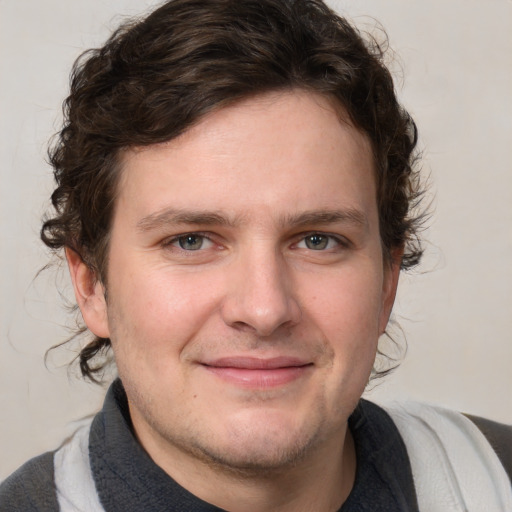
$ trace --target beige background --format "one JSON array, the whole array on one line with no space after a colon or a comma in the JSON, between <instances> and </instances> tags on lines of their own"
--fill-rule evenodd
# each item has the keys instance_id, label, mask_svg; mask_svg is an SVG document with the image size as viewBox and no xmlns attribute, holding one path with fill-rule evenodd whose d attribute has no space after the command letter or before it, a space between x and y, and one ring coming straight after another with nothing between
<instances>
[{"instance_id":1,"label":"beige background","mask_svg":"<svg viewBox=\"0 0 512 512\"><path fill-rule=\"evenodd\" d=\"M421 399L512 423L512 179L511 158L512 136L512 4L511 0L350 0L330 3L362 26L372 28L376 17L387 28L392 46L401 58L392 64L398 79L399 94L419 124L425 174L430 174L435 194L432 227L425 234L428 241L425 263L414 275L404 276L395 310L409 342L409 353L401 368L368 395L375 399ZM34 279L36 273L47 261L47 254L38 240L39 220L46 207L52 184L50 170L44 162L46 141L59 125L60 104L66 93L68 69L81 50L101 43L121 18L119 13L133 15L153 4L150 0L0 0L0 479L32 455L54 448L75 428L75 421L98 408L105 390L69 376L63 363L75 355L66 347L55 353L45 369L43 358L46 348L65 338L67 317L54 283L67 292L66 276L52 268Z\"/></svg>"}]
</instances>

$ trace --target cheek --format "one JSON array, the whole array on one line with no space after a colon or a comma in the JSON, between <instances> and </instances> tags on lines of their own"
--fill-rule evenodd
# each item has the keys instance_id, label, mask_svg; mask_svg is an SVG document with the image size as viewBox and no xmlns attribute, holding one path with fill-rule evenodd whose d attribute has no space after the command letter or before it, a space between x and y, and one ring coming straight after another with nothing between
<instances>
[{"instance_id":1,"label":"cheek","mask_svg":"<svg viewBox=\"0 0 512 512\"><path fill-rule=\"evenodd\" d=\"M309 292L303 293L303 297L307 297L308 308L312 311L312 315L319 320L330 333L351 333L354 338L372 338L378 336L380 314L382 306L382 275L372 268L367 271L353 271L347 269L334 276L325 276L325 278L315 279L314 287L308 284Z\"/></svg>"},{"instance_id":2,"label":"cheek","mask_svg":"<svg viewBox=\"0 0 512 512\"><path fill-rule=\"evenodd\" d=\"M124 354L133 359L151 359L164 364L166 355L172 355L171 360L177 359L184 348L203 326L215 308L216 299L213 291L219 286L211 279L207 286L198 274L178 275L156 269L139 270L135 273L124 273L122 278L111 284L109 292L109 323L112 335L112 341L117 358Z\"/></svg>"},{"instance_id":3,"label":"cheek","mask_svg":"<svg viewBox=\"0 0 512 512\"><path fill-rule=\"evenodd\" d=\"M378 274L346 272L324 283L323 293L311 294L309 305L309 316L321 333L330 355L330 361L323 374L323 391L325 398L325 406L331 416L341 420L346 412L353 409L363 392L368 382L375 358L379 335L380 289L375 284ZM342 409L339 404L345 404Z\"/></svg>"},{"instance_id":4,"label":"cheek","mask_svg":"<svg viewBox=\"0 0 512 512\"><path fill-rule=\"evenodd\" d=\"M369 373L372 367L376 353L379 336L379 326L382 296L381 289L381 275L378 270L370 269L366 272L348 270L329 280L318 279L316 291L309 294L307 314L320 330L323 336L333 353L333 366L336 374L346 377L353 374L361 373L365 379L365 372Z\"/></svg>"}]
</instances>

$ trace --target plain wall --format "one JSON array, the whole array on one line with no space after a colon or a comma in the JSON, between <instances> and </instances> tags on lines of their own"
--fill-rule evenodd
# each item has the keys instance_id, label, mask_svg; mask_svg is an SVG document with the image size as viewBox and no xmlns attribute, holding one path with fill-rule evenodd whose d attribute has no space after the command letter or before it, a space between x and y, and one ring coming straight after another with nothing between
<instances>
[{"instance_id":1,"label":"plain wall","mask_svg":"<svg viewBox=\"0 0 512 512\"><path fill-rule=\"evenodd\" d=\"M363 27L373 29L377 18L389 32L391 46L398 55L392 66L398 77L397 86L402 101L417 120L424 157L423 168L432 181L433 218L426 233L425 263L415 273L403 276L394 312L407 336L409 351L403 365L368 395L372 399L419 399L512 423L512 179L511 166L512 124L512 2L508 0L350 0L330 3ZM59 128L60 106L66 94L69 70L74 59L84 49L101 44L123 16L137 14L156 2L137 0L0 0L0 324L0 479L32 456L55 447L74 430L77 420L99 408L104 394L103 388L79 381L64 365L77 354L67 347L54 352L45 368L44 353L50 346L66 338L69 315L63 308L60 292L70 295L66 274L53 267L34 278L49 256L37 237L53 185L51 170L45 162L46 141Z\"/></svg>"}]
</instances>

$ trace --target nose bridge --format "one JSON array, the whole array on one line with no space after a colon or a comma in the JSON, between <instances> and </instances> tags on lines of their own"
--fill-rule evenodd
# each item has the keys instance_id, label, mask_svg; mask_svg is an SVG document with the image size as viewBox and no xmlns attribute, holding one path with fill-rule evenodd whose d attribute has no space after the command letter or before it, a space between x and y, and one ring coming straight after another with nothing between
<instances>
[{"instance_id":1,"label":"nose bridge","mask_svg":"<svg viewBox=\"0 0 512 512\"><path fill-rule=\"evenodd\" d=\"M236 327L249 327L261 336L268 336L281 326L286 325L292 325L298 322L300 315L299 305L294 296L293 283L283 256L272 244L267 241L252 244L247 250L240 254L232 274L228 278L230 282L229 291L225 299L224 309L225 321L229 324Z\"/></svg>"}]
</instances>

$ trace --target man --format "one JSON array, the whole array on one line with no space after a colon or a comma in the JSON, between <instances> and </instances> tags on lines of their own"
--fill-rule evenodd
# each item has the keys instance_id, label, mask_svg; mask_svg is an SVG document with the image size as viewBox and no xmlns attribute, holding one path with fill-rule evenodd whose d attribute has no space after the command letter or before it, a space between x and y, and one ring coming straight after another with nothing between
<instances>
[{"instance_id":1,"label":"man","mask_svg":"<svg viewBox=\"0 0 512 512\"><path fill-rule=\"evenodd\" d=\"M416 133L413 121L398 103L378 46L365 43L353 28L318 1L171 0L142 21L120 28L101 49L86 54L76 65L63 128L51 155L57 186L52 196L55 214L44 222L41 239L50 247L66 253L77 302L92 339L79 355L83 375L95 380L104 368L103 356L112 348L119 376L108 393L103 410L59 450L32 460L4 483L0 495L1 510L180 510L276 511L401 510L512 510L510 483L498 456L474 423L460 415L419 406L387 411L359 399L372 373L379 337L385 332L401 270L416 265L421 255L412 208L421 193L414 167ZM493 425L493 437L506 429Z\"/></svg>"}]
</instances>

